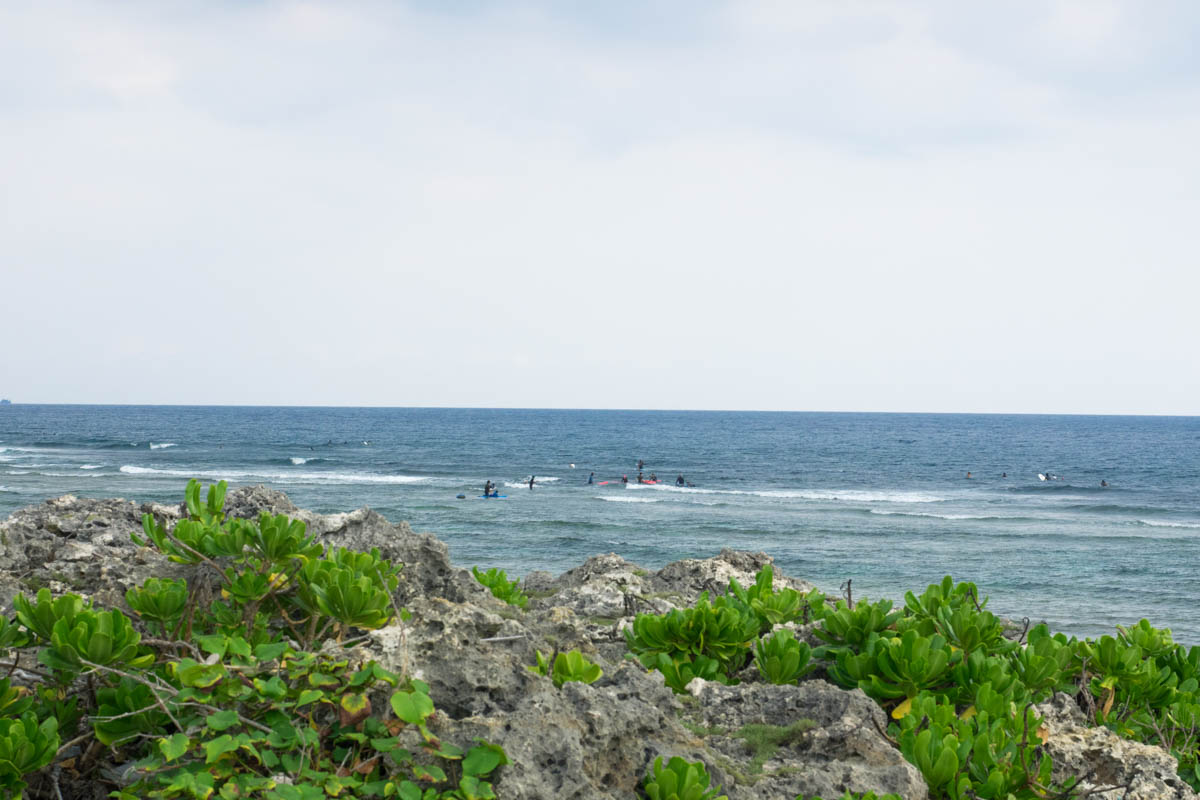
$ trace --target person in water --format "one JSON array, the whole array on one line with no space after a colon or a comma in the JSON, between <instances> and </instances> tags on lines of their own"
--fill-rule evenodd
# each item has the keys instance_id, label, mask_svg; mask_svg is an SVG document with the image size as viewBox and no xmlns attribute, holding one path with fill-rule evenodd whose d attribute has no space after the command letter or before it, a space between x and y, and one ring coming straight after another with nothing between
<instances>
[{"instance_id":1,"label":"person in water","mask_svg":"<svg viewBox=\"0 0 1200 800\"><path fill-rule=\"evenodd\" d=\"M657 483L658 480L656 474L652 472L650 475L649 480L652 483Z\"/></svg>"},{"instance_id":2,"label":"person in water","mask_svg":"<svg viewBox=\"0 0 1200 800\"><path fill-rule=\"evenodd\" d=\"M1108 485L1107 481L1102 479L1101 483L1100 484L1101 487L1108 487Z\"/></svg>"},{"instance_id":3,"label":"person in water","mask_svg":"<svg viewBox=\"0 0 1200 800\"><path fill-rule=\"evenodd\" d=\"M676 486L685 486L685 480L681 473L679 474L676 480Z\"/></svg>"},{"instance_id":4,"label":"person in water","mask_svg":"<svg viewBox=\"0 0 1200 800\"><path fill-rule=\"evenodd\" d=\"M595 473L591 472L587 481L587 485L588 483L590 485L594 483L594 477Z\"/></svg>"},{"instance_id":5,"label":"person in water","mask_svg":"<svg viewBox=\"0 0 1200 800\"><path fill-rule=\"evenodd\" d=\"M969 470L966 474L966 478L969 479L973 478L972 477L972 474Z\"/></svg>"},{"instance_id":6,"label":"person in water","mask_svg":"<svg viewBox=\"0 0 1200 800\"><path fill-rule=\"evenodd\" d=\"M643 470L644 466L644 461L640 458L637 463L637 467L640 473Z\"/></svg>"},{"instance_id":7,"label":"person in water","mask_svg":"<svg viewBox=\"0 0 1200 800\"><path fill-rule=\"evenodd\" d=\"M627 475L622 475L621 483L624 484L628 484L628 480Z\"/></svg>"},{"instance_id":8,"label":"person in water","mask_svg":"<svg viewBox=\"0 0 1200 800\"><path fill-rule=\"evenodd\" d=\"M484 497L490 497L492 493L493 485L490 479L485 482L484 493Z\"/></svg>"},{"instance_id":9,"label":"person in water","mask_svg":"<svg viewBox=\"0 0 1200 800\"><path fill-rule=\"evenodd\" d=\"M529 490L533 490L535 483L535 476L531 475L531 476L528 483L529 483Z\"/></svg>"},{"instance_id":10,"label":"person in water","mask_svg":"<svg viewBox=\"0 0 1200 800\"><path fill-rule=\"evenodd\" d=\"M641 484L644 483L642 472L639 471L638 475L637 476L637 483Z\"/></svg>"}]
</instances>

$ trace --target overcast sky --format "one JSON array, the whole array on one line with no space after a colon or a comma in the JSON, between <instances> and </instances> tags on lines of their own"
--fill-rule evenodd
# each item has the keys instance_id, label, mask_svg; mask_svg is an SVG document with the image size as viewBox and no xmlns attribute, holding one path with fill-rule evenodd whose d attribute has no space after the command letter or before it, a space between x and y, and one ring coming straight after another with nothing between
<instances>
[{"instance_id":1,"label":"overcast sky","mask_svg":"<svg viewBox=\"0 0 1200 800\"><path fill-rule=\"evenodd\" d=\"M0 394L19 402L303 404L1200 414L1200 50L1200 6L1192 2L703 2L124 2L49 2L0 3Z\"/></svg>"}]
</instances>

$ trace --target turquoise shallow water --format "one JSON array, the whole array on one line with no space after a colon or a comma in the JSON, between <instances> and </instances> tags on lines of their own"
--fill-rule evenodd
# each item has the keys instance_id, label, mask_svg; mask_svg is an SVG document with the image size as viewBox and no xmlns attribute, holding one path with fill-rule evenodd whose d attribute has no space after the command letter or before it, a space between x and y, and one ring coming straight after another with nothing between
<instances>
[{"instance_id":1,"label":"turquoise shallow water","mask_svg":"<svg viewBox=\"0 0 1200 800\"><path fill-rule=\"evenodd\" d=\"M447 540L457 564L506 567L511 573L568 569L593 553L613 551L652 568L682 557L711 555L725 547L768 551L787 573L814 581L830 592L852 577L856 596L897 597L948 574L978 583L998 613L1047 620L1055 629L1094 636L1143 617L1174 630L1178 640L1200 644L1200 418L798 413L0 405L0 515L63 493L177 502L189 477L267 484L284 490L301 506L328 513L365 505ZM599 480L635 479L637 459L669 482L682 473L695 487L586 485L589 471ZM499 483L506 500L477 500L486 478ZM532 472L539 482L531 492L524 483ZM1060 479L1038 480L1048 470Z\"/></svg>"}]
</instances>

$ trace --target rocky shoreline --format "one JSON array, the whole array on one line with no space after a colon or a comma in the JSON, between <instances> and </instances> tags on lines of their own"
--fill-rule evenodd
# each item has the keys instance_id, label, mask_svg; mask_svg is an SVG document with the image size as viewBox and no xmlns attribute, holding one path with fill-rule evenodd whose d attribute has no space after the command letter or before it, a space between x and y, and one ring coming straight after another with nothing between
<instances>
[{"instance_id":1,"label":"rocky shoreline","mask_svg":"<svg viewBox=\"0 0 1200 800\"><path fill-rule=\"evenodd\" d=\"M231 516L252 517L265 510L303 520L323 545L378 551L387 559L404 564L395 600L412 614L410 621L373 631L353 644L353 660L374 659L386 668L424 679L438 708L430 727L441 739L462 744L481 737L504 746L511 763L497 772L495 790L503 798L630 798L656 756L701 760L731 800L821 795L829 800L847 792L893 792L911 800L929 797L923 779L888 738L885 711L859 690L845 691L815 673L796 686L757 683L752 665L737 686L693 681L687 695L675 695L658 675L628 658L623 630L640 611L660 613L693 603L701 592L723 593L732 577L749 586L769 555L726 550L711 558L682 560L652 572L612 554L595 556L559 576L537 571L525 577L521 588L531 599L523 611L498 600L464 568L451 564L445 543L366 509L324 516L296 508L284 494L259 486L231 490L225 505ZM78 592L102 606L126 610L125 591L152 576L197 578L197 568L173 563L129 540L146 512L168 525L181 518L181 507L65 496L17 512L0 524L0 607L11 616L13 596L49 587L53 593ZM1199 797L1175 773L1176 761L1162 749L1121 739L1107 729L1090 727L1071 697L1061 694L1039 708L1051 733L1045 749L1054 757L1056 780L1076 775L1084 786L1118 786L1092 798L1139 800ZM566 683L558 690L549 679L527 671L537 654L578 649L605 670L596 683ZM73 784L76 798L103 797L121 781L121 765L102 752L94 771ZM796 731L766 750L752 745L747 726ZM13 678L30 680L31 654L20 652ZM775 583L808 592L812 584L776 573Z\"/></svg>"}]
</instances>

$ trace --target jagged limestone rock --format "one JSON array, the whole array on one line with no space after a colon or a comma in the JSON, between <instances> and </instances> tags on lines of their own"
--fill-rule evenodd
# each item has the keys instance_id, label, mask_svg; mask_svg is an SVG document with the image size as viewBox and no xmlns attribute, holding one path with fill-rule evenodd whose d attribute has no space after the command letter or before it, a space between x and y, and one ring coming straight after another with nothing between
<instances>
[{"instance_id":1,"label":"jagged limestone rock","mask_svg":"<svg viewBox=\"0 0 1200 800\"><path fill-rule=\"evenodd\" d=\"M1089 727L1085 716L1072 697L1058 692L1051 701L1037 706L1036 711L1043 717L1047 738L1045 746L1054 763L1054 780L1061 781L1073 776L1079 779L1078 789L1086 791L1106 787L1114 788L1088 795L1096 800L1197 800L1200 796L1177 775L1177 761L1165 749L1120 738L1115 732L1103 727Z\"/></svg>"},{"instance_id":2,"label":"jagged limestone rock","mask_svg":"<svg viewBox=\"0 0 1200 800\"><path fill-rule=\"evenodd\" d=\"M818 795L839 798L844 792L895 792L909 800L921 800L929 795L920 774L883 735L888 720L880 707L860 690L846 691L820 680L804 681L797 686L743 683L732 687L697 679L687 687L697 702L689 707L685 717L699 730L707 733L705 741L730 776L730 798L771 798ZM781 736L790 726L793 732L758 766L747 742L762 734Z\"/></svg>"},{"instance_id":3,"label":"jagged limestone rock","mask_svg":"<svg viewBox=\"0 0 1200 800\"><path fill-rule=\"evenodd\" d=\"M835 798L845 791L894 791L911 800L927 797L925 785L883 734L887 718L861 691L847 692L813 677L797 686L754 684L755 669L743 670L744 683L733 687L694 681L695 696L675 696L659 676L628 659L621 631L638 612L661 612L694 603L701 590L724 594L732 577L748 587L769 556L728 550L711 559L683 559L654 573L613 554L596 556L560 576L532 572L523 583L531 599L525 611L498 601L465 570L452 565L446 544L367 509L325 516L296 508L285 494L260 486L231 489L226 506L232 516L255 517L263 510L302 519L321 543L360 550L379 549L385 558L405 563L395 601L412 612L411 620L375 631L355 646L352 660L376 659L388 668L427 680L438 711L430 723L440 737L466 747L478 736L504 745L512 762L496 776L497 795L510 798L629 798L657 755L703 761L731 800L751 800L819 794ZM12 595L44 586L91 596L99 605L124 608L124 591L151 576L213 580L210 567L177 565L129 540L147 512L169 526L182 517L180 506L64 497L18 511L0 525L0 605L10 612ZM1130 798L1196 798L1174 773L1174 760L1162 750L1121 740L1104 729L1089 728L1066 699L1057 716L1047 712L1058 777L1077 772L1092 785L1130 783ZM569 683L556 690L551 680L528 671L538 650L549 656L556 650L579 649L605 670L595 685ZM793 729L771 754L753 753L747 745L746 725L784 731L799 719L813 722ZM775 585L808 591L811 585L775 572ZM809 626L796 626L800 637L815 644ZM76 796L105 797L108 788L97 783L94 794Z\"/></svg>"}]
</instances>

